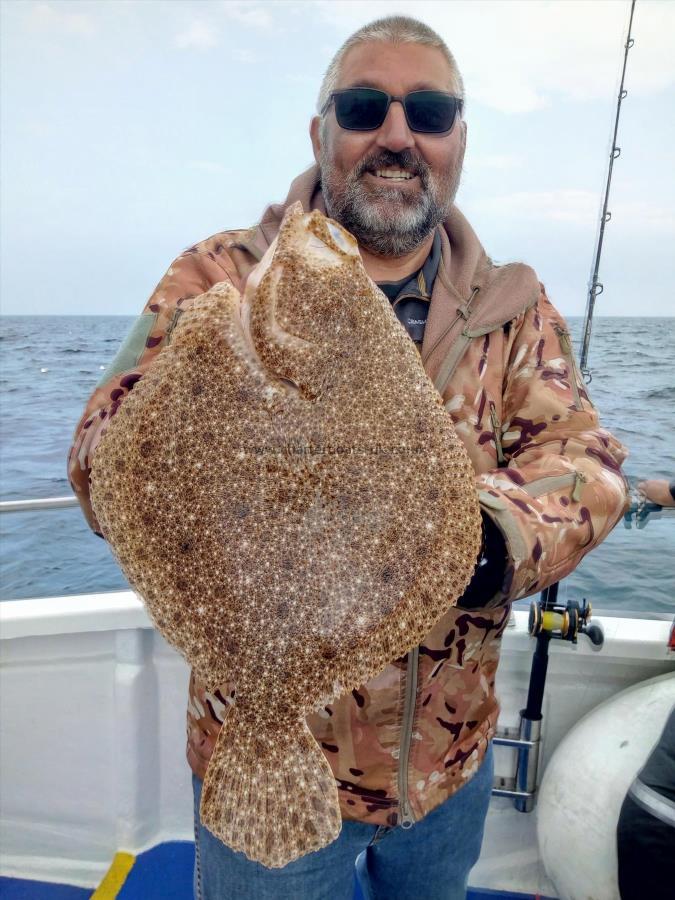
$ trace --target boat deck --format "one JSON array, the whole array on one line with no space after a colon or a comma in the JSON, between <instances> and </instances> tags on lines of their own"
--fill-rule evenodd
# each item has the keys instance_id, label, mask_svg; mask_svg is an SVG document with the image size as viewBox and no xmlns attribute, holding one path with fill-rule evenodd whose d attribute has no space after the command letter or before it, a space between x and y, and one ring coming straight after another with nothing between
<instances>
[{"instance_id":1,"label":"boat deck","mask_svg":"<svg viewBox=\"0 0 675 900\"><path fill-rule=\"evenodd\" d=\"M124 853L117 854L101 884L95 889L23 879L0 877L0 896L5 900L108 900L193 900L192 884L194 857L194 843L186 841L173 841L160 844L137 856ZM500 898L504 900L548 900L543 895L475 888L470 888L466 900L478 900ZM353 900L363 900L363 896L357 884Z\"/></svg>"}]
</instances>

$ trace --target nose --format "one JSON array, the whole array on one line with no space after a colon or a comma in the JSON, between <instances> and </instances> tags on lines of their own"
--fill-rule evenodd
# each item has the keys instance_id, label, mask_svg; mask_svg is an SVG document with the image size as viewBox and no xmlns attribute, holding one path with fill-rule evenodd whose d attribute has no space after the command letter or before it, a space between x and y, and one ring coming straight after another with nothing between
<instances>
[{"instance_id":1,"label":"nose","mask_svg":"<svg viewBox=\"0 0 675 900\"><path fill-rule=\"evenodd\" d=\"M378 131L376 142L378 146L396 152L414 147L415 143L414 137L408 126L403 106L400 101L392 101L389 108L384 122Z\"/></svg>"}]
</instances>

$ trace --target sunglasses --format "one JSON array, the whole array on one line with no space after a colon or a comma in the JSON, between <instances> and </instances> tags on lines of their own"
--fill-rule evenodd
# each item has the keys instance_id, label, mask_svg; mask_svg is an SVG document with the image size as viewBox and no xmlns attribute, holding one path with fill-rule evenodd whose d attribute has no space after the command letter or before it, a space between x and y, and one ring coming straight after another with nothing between
<instances>
[{"instance_id":1,"label":"sunglasses","mask_svg":"<svg viewBox=\"0 0 675 900\"><path fill-rule=\"evenodd\" d=\"M381 90L362 87L356 87L332 92L321 112L323 116L334 101L337 124L345 130L366 131L378 129L384 122L392 102L396 101L402 103L408 126L412 132L434 134L442 134L451 130L457 115L462 110L462 99L444 92L433 90L421 90L412 92L402 97L393 96Z\"/></svg>"}]
</instances>

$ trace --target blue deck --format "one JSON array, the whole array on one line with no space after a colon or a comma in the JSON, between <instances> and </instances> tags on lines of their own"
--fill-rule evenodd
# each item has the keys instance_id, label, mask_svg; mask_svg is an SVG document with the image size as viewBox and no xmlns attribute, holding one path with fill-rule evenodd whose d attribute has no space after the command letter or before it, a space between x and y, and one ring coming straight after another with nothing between
<instances>
[{"instance_id":1,"label":"blue deck","mask_svg":"<svg viewBox=\"0 0 675 900\"><path fill-rule=\"evenodd\" d=\"M163 843L133 858L129 857L128 871L117 868L117 876L112 878L114 865L96 890L30 880L0 877L0 897L4 900L88 900L93 897L97 900L193 900L192 883L194 859L194 843L185 841ZM529 894L470 889L466 900L496 900L548 900ZM353 900L364 900L358 885Z\"/></svg>"}]
</instances>

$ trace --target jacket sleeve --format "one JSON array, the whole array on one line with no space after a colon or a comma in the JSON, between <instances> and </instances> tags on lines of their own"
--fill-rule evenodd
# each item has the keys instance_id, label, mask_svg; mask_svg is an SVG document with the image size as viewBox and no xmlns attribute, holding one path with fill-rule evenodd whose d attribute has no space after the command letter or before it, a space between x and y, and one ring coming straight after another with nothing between
<instances>
[{"instance_id":1,"label":"jacket sleeve","mask_svg":"<svg viewBox=\"0 0 675 900\"><path fill-rule=\"evenodd\" d=\"M94 531L101 534L89 499L90 468L94 452L105 432L108 421L115 415L120 405L143 376L164 346L170 341L171 334L182 312L191 305L193 299L211 288L214 284L227 280L232 281L233 268L224 253L218 258L210 250L192 246L173 262L157 286L120 349L106 370L90 398L76 429L68 458L68 475L71 486L79 501L87 521Z\"/></svg>"},{"instance_id":2,"label":"jacket sleeve","mask_svg":"<svg viewBox=\"0 0 675 900\"><path fill-rule=\"evenodd\" d=\"M548 299L543 290L536 305L511 323L510 346L503 391L502 422L499 432L504 466L482 474L476 480L482 509L498 527L506 543L506 570L501 589L486 605L494 606L532 594L567 576L579 564L583 557L606 537L626 509L629 489L620 467L628 453L621 443L602 427L578 371L565 321Z\"/></svg>"}]
</instances>

